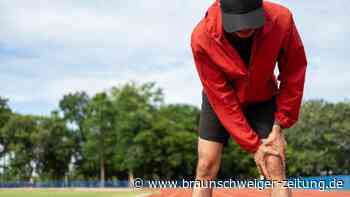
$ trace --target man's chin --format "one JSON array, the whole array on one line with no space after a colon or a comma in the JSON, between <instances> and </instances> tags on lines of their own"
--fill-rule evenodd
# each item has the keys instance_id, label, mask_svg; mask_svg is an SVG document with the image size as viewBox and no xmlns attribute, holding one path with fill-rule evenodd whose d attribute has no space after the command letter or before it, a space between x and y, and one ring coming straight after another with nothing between
<instances>
[{"instance_id":1,"label":"man's chin","mask_svg":"<svg viewBox=\"0 0 350 197\"><path fill-rule=\"evenodd\" d=\"M251 31L247 32L236 32L234 33L238 36L237 37L241 38L245 39L243 38L248 38L252 36L254 33L254 31Z\"/></svg>"},{"instance_id":2,"label":"man's chin","mask_svg":"<svg viewBox=\"0 0 350 197\"><path fill-rule=\"evenodd\" d=\"M236 35L240 38L248 38L253 35L253 32L245 33L238 33L237 31Z\"/></svg>"}]
</instances>

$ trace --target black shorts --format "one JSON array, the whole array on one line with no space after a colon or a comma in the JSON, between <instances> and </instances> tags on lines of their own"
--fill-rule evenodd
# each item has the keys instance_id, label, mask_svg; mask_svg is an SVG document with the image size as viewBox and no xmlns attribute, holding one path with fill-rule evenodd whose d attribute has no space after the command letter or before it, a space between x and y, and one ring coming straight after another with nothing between
<instances>
[{"instance_id":1,"label":"black shorts","mask_svg":"<svg viewBox=\"0 0 350 197\"><path fill-rule=\"evenodd\" d=\"M248 122L254 131L258 134L260 138L267 138L272 129L275 119L274 114L276 110L275 98L274 96L271 100L252 104L247 105L243 110L243 114L244 114ZM202 90L202 101L200 118L199 127L199 137L206 140L218 142L226 145L230 136L228 132L221 123L212 108L205 93Z\"/></svg>"}]
</instances>

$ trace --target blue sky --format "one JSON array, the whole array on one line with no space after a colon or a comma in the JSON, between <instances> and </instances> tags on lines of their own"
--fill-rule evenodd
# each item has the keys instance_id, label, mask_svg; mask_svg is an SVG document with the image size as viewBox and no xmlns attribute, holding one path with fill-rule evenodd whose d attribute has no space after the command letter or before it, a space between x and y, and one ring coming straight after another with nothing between
<instances>
[{"instance_id":1,"label":"blue sky","mask_svg":"<svg viewBox=\"0 0 350 197\"><path fill-rule=\"evenodd\" d=\"M155 0L151 1L141 0L128 1L78 0L59 0L54 1L44 0L27 1L17 0L0 0L0 95L9 99L11 108L18 113L47 115L57 107L58 102L66 93L84 90L91 94L106 90L115 85L133 80L140 83L154 80L164 91L167 103L188 103L200 106L200 94L201 86L193 62L189 42L192 29L203 16L207 8L214 0L179 0L173 1ZM349 98L350 86L350 66L347 59L350 49L350 9L347 0L298 1L292 0L272 0L290 8L293 13L307 52L309 63L304 99L322 98L334 102Z\"/></svg>"}]
</instances>

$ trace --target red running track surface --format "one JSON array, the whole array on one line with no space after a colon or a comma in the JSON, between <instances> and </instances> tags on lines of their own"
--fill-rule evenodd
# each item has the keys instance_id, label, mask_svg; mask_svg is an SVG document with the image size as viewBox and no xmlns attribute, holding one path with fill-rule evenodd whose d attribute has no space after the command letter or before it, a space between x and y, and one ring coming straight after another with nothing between
<instances>
[{"instance_id":1,"label":"red running track surface","mask_svg":"<svg viewBox=\"0 0 350 197\"><path fill-rule=\"evenodd\" d=\"M267 190L260 191L257 189L216 189L213 193L213 197L265 197L269 197L268 192ZM294 190L293 193L293 197L350 197L350 193L349 191L339 192L328 192L309 190ZM146 197L191 197L191 190L189 189L163 189L162 191L161 189L159 194L153 194Z\"/></svg>"}]
</instances>

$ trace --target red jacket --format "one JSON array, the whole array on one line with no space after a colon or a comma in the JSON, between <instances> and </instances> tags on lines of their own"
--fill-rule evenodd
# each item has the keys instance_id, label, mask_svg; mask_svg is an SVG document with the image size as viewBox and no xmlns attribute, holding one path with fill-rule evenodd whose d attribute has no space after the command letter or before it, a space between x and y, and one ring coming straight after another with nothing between
<instances>
[{"instance_id":1,"label":"red jacket","mask_svg":"<svg viewBox=\"0 0 350 197\"><path fill-rule=\"evenodd\" d=\"M258 148L261 143L259 137L251 128L241 110L246 104L256 102L265 101L270 99L276 94L277 110L275 113L275 118L283 128L289 128L297 121L302 100L307 62L303 45L294 22L291 12L286 8L274 3L264 1L263 5L265 12L265 22L264 26L255 32L250 63L247 67L240 57L236 50L231 46L228 40L224 37L221 19L221 14L219 0L216 0L208 10L205 16L195 28L191 37L191 45L197 71L207 97L219 119L230 134L242 148L250 152L254 153ZM279 75L277 80L274 74L276 63L278 63Z\"/></svg>"}]
</instances>

